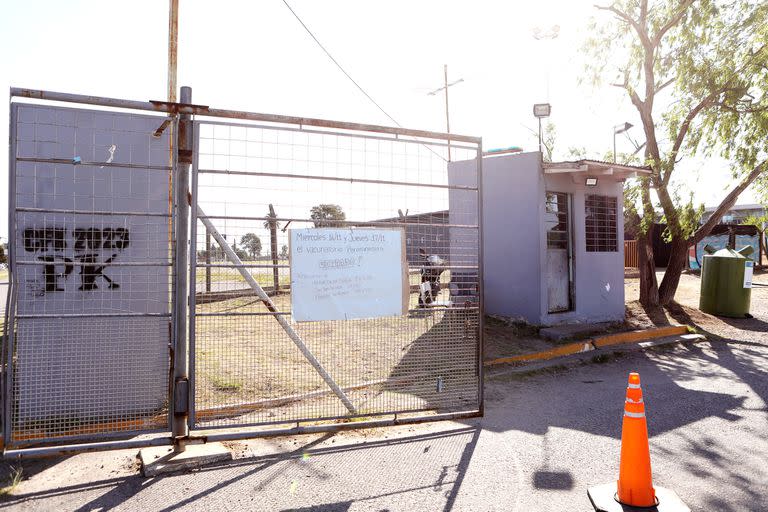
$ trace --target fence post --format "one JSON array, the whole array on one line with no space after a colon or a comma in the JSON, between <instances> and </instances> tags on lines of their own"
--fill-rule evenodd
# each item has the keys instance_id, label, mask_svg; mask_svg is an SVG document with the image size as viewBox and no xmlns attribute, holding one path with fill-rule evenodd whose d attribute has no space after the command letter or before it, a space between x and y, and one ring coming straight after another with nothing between
<instances>
[{"instance_id":1,"label":"fence post","mask_svg":"<svg viewBox=\"0 0 768 512\"><path fill-rule=\"evenodd\" d=\"M172 434L176 451L183 451L184 447L182 440L188 436L189 373L187 325L188 277L189 223L189 171L193 153L192 126L190 115L183 113L180 117L179 128L176 133L178 154L175 184L176 219L175 230L176 234L174 272L176 283L176 290L174 308L175 317L174 370ZM191 104L191 87L181 87L180 104Z\"/></svg>"},{"instance_id":2,"label":"fence post","mask_svg":"<svg viewBox=\"0 0 768 512\"><path fill-rule=\"evenodd\" d=\"M205 291L210 294L211 291L211 252L212 248L211 237L210 231L206 228L205 241L205 261L206 265L205 272Z\"/></svg>"}]
</instances>

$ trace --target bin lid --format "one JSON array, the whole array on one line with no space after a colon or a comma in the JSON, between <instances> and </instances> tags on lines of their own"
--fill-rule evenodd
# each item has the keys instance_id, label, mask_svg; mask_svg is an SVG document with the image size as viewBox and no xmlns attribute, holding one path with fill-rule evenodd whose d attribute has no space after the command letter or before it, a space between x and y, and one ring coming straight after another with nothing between
<instances>
[{"instance_id":1,"label":"bin lid","mask_svg":"<svg viewBox=\"0 0 768 512\"><path fill-rule=\"evenodd\" d=\"M745 260L750 258L738 251L728 248L724 248L717 251L712 254L705 255L705 258L730 258L743 259ZM748 254L752 254L752 251L746 251L742 250Z\"/></svg>"}]
</instances>

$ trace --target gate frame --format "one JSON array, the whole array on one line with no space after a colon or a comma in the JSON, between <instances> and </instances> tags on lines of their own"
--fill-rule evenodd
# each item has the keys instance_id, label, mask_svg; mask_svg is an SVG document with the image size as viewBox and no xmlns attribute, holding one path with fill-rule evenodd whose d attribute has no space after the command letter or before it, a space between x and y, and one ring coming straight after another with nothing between
<instances>
[{"instance_id":1,"label":"gate frame","mask_svg":"<svg viewBox=\"0 0 768 512\"><path fill-rule=\"evenodd\" d=\"M189 440L197 442L224 441L274 436L368 428L442 420L477 417L484 415L484 346L483 337L484 313L483 282L483 237L482 138L444 133L285 116L244 112L212 110L205 114L199 114L206 119L195 119L195 145L199 142L199 125L268 129L391 141L430 146L457 147L455 141L475 144L473 148L461 147L476 151L477 224L478 240L477 254L478 324L476 354L476 368L478 379L478 410L409 416L435 410L430 408L416 410L356 413L339 416L327 416L285 421L280 423L266 422L251 422L241 425L226 426L195 426L196 410L192 406L189 418ZM192 206L190 243L197 244L197 222L200 217L216 219L220 216L208 216L198 210L198 190L199 152L196 148L192 169ZM197 248L190 245L190 331L195 332L195 293L197 278ZM191 334L190 362L190 405L195 402L195 336ZM416 182L395 182L367 179L363 176L351 182L386 184L399 184L420 187L429 187L433 185ZM316 423L344 419L379 417L392 415L392 419L359 421L352 423ZM269 124L251 124L221 121L221 117ZM324 180L350 182L350 178L332 177L320 177ZM225 174L253 174L246 171L220 171ZM307 219L284 218L279 221L303 221ZM290 177L311 177L304 175L291 173ZM243 217L235 216L227 218L247 220ZM306 130L305 125L320 128ZM235 262L230 261L230 265L237 267ZM405 139L400 136L413 137Z\"/></svg>"},{"instance_id":2,"label":"gate frame","mask_svg":"<svg viewBox=\"0 0 768 512\"><path fill-rule=\"evenodd\" d=\"M475 417L484 415L483 327L484 323L482 138L478 137L396 127L213 108L207 106L181 102L132 100L12 87L10 91L9 206L9 224L14 218L15 192L16 150L16 110L19 104L13 98L49 101L137 111L166 113L176 125L180 115L186 115L290 125L296 130L304 131L305 126L346 131L348 136L355 136L355 132L379 133L384 140L397 140L438 146L460 141L476 145L477 221L478 240L477 267L478 320L476 370L478 378L478 407L476 411L435 414L431 416L401 417L395 412L368 414L364 416L393 415L393 419L364 421L342 424L301 425L323 419L310 419L286 422L296 427L272 429L268 431L207 432L191 430L174 438L174 405L187 403L189 411L194 403L194 327L191 321L185 330L187 360L190 365L189 386L177 386L174 356L169 359L169 413L168 436L140 439L108 440L124 433L101 434L90 437L79 437L74 444L57 444L56 440L39 447L21 447L8 450L3 443L3 458L37 457L107 450L169 445L183 446L183 442L218 441L258 437L334 431ZM8 438L11 401L9 383L13 354L13 333L9 331L11 308L15 303L14 273L10 273L9 288L5 316L2 364L6 373L2 380L3 442ZM194 278L191 263L188 269L177 269L174 256L172 279L171 323L176 326L175 310L185 310L185 323L195 303L194 296L179 297L175 292L179 279ZM179 130L174 130L173 138L174 146L172 166L174 197L179 198L187 195L177 189L179 167ZM178 207L190 208L188 201L177 201L170 218L177 229L181 229L177 212ZM196 205L197 166L191 168L192 202ZM15 261L13 253L15 242L9 235L9 272ZM176 354L176 340L182 340L173 326L170 342ZM446 141L445 144L406 139L400 137ZM197 216L195 211L194 222L187 222L185 233L192 233L190 224L196 226ZM199 124L196 120L191 123L194 128L186 132L189 137ZM192 146L192 154L196 164L198 149ZM193 251L190 237L186 255ZM191 88L188 97L182 93L182 99L191 100ZM176 232L171 243L179 236ZM135 437L136 432L126 433Z\"/></svg>"}]
</instances>

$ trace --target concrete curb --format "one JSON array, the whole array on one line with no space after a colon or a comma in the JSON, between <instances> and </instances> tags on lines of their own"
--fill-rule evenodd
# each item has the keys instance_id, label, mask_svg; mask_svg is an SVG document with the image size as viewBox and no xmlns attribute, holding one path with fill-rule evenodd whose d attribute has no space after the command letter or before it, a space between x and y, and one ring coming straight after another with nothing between
<instances>
[{"instance_id":1,"label":"concrete curb","mask_svg":"<svg viewBox=\"0 0 768 512\"><path fill-rule=\"evenodd\" d=\"M507 375L518 374L523 375L532 374L552 368L562 368L604 362L604 358L610 358L618 356L624 353L638 352L675 345L706 340L705 336L698 334L684 334L682 335L651 339L634 343L624 343L600 348L587 352L571 354L546 360L532 361L514 364L500 364L487 369L487 375Z\"/></svg>"},{"instance_id":2,"label":"concrete curb","mask_svg":"<svg viewBox=\"0 0 768 512\"><path fill-rule=\"evenodd\" d=\"M621 344L641 342L654 339L686 334L689 328L685 325L675 325L657 328L618 333L566 344L544 351L484 361L484 367L490 367L507 364L518 365L538 361L544 361L560 357L592 351L601 348Z\"/></svg>"}]
</instances>

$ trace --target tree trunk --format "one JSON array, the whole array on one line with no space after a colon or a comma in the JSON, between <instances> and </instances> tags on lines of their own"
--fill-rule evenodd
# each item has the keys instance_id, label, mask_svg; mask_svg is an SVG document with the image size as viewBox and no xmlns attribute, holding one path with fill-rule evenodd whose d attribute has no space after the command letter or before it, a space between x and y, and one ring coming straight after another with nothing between
<instances>
[{"instance_id":1,"label":"tree trunk","mask_svg":"<svg viewBox=\"0 0 768 512\"><path fill-rule=\"evenodd\" d=\"M670 259L659 289L659 301L661 305L666 305L673 301L678 287L681 275L686 266L689 243L687 240L673 239L671 245Z\"/></svg>"},{"instance_id":2,"label":"tree trunk","mask_svg":"<svg viewBox=\"0 0 768 512\"><path fill-rule=\"evenodd\" d=\"M659 305L659 291L655 272L655 268L652 239L653 231L653 225L646 233L639 233L637 238L638 244L638 248L640 279L640 295L639 300L644 307L654 307Z\"/></svg>"}]
</instances>

